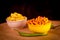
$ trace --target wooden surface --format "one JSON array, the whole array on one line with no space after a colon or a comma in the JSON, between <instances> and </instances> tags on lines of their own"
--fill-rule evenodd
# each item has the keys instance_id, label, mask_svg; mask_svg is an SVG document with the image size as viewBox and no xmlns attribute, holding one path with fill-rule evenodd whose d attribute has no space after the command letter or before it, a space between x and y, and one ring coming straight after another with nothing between
<instances>
[{"instance_id":1,"label":"wooden surface","mask_svg":"<svg viewBox=\"0 0 60 40\"><path fill-rule=\"evenodd\" d=\"M9 26L5 23L1 23L3 24L0 24L0 40L60 40L60 27L56 27L55 29L52 29L49 31L47 36L43 36L33 37L25 37L19 36L18 32L8 27ZM30 32L27 28L21 29L21 28L17 30L25 32ZM60 21L52 21L54 25L60 25Z\"/></svg>"}]
</instances>

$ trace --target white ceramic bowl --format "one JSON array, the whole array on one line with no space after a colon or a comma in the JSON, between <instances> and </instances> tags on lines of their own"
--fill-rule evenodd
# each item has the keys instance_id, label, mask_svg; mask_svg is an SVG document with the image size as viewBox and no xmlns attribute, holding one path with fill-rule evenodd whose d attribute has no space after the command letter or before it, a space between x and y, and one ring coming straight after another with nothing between
<instances>
[{"instance_id":1,"label":"white ceramic bowl","mask_svg":"<svg viewBox=\"0 0 60 40\"><path fill-rule=\"evenodd\" d=\"M22 27L26 26L27 18L27 16L24 20L12 21L10 21L6 20L9 27L13 28Z\"/></svg>"}]
</instances>

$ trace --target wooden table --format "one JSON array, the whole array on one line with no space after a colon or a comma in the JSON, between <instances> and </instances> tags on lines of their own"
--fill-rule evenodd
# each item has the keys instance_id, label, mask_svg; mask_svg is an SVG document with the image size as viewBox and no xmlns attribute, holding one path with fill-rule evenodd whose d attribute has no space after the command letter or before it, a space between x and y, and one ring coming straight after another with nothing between
<instances>
[{"instance_id":1,"label":"wooden table","mask_svg":"<svg viewBox=\"0 0 60 40\"><path fill-rule=\"evenodd\" d=\"M55 29L52 29L49 31L47 36L43 36L33 37L23 37L18 34L18 32L8 27L9 26L5 23L1 23L3 24L0 24L0 40L60 40L60 27L56 27ZM52 21L54 25L59 25L60 23L60 21ZM25 29L19 29L19 31L29 32L27 28L23 28Z\"/></svg>"}]
</instances>

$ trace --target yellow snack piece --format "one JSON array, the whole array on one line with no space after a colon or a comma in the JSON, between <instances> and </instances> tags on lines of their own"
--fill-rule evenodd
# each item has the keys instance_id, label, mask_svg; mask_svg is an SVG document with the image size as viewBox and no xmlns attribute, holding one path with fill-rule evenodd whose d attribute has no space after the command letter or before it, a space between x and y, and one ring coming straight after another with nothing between
<instances>
[{"instance_id":1,"label":"yellow snack piece","mask_svg":"<svg viewBox=\"0 0 60 40\"><path fill-rule=\"evenodd\" d=\"M15 21L15 18L12 18L9 20L14 21Z\"/></svg>"},{"instance_id":2,"label":"yellow snack piece","mask_svg":"<svg viewBox=\"0 0 60 40\"><path fill-rule=\"evenodd\" d=\"M8 16L6 20L10 20L10 16L9 18Z\"/></svg>"},{"instance_id":3,"label":"yellow snack piece","mask_svg":"<svg viewBox=\"0 0 60 40\"><path fill-rule=\"evenodd\" d=\"M18 16L14 14L11 14L11 18L12 16L13 18Z\"/></svg>"}]
</instances>

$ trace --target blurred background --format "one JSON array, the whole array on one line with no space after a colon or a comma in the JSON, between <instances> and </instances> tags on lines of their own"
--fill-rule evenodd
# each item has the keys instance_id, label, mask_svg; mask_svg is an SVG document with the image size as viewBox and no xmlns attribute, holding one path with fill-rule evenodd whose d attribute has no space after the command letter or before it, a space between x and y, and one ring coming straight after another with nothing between
<instances>
[{"instance_id":1,"label":"blurred background","mask_svg":"<svg viewBox=\"0 0 60 40\"><path fill-rule=\"evenodd\" d=\"M35 0L37 1L33 0L27 0L29 1L25 0L21 0L17 1L19 0L13 1L14 0L10 1L12 0L8 1L10 0L5 1L7 0L1 0L3 1L0 0L0 23L6 22L6 18L13 12L17 12L22 14L23 15L28 17L28 19L34 18L38 16L45 16L49 18L51 20L60 20L60 17L59 12L60 14L59 9L59 2L56 0L57 1L53 0L55 1L49 0Z\"/></svg>"}]
</instances>

